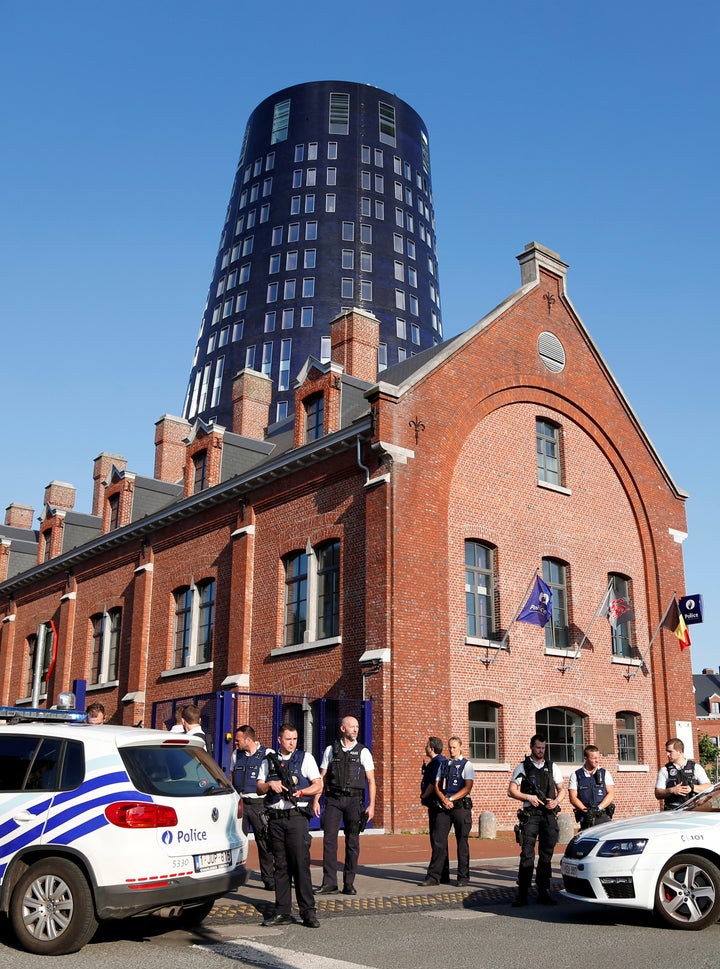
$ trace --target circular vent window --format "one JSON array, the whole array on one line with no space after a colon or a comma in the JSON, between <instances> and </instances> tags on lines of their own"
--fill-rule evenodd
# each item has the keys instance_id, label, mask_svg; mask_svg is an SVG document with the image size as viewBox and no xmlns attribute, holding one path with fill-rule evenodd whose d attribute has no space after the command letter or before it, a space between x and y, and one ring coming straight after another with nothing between
<instances>
[{"instance_id":1,"label":"circular vent window","mask_svg":"<svg viewBox=\"0 0 720 969\"><path fill-rule=\"evenodd\" d=\"M553 373L559 373L564 369L566 361L565 351L559 339L552 333L545 331L538 336L538 353L545 366Z\"/></svg>"}]
</instances>

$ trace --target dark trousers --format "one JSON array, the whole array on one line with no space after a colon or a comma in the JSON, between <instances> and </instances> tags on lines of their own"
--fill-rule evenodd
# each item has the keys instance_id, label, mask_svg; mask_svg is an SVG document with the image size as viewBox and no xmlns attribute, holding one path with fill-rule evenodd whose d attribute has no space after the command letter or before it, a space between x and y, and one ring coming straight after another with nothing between
<instances>
[{"instance_id":1,"label":"dark trousers","mask_svg":"<svg viewBox=\"0 0 720 969\"><path fill-rule=\"evenodd\" d=\"M536 885L539 892L546 893L550 886L553 851L559 839L559 827L557 817L551 813L544 812L530 815L522 826L522 841L518 880L520 896L526 897L532 881L535 858L535 846L538 842L538 861L535 876Z\"/></svg>"},{"instance_id":2,"label":"dark trousers","mask_svg":"<svg viewBox=\"0 0 720 969\"><path fill-rule=\"evenodd\" d=\"M257 840L257 831L260 826L260 816L265 812L265 803L263 798L243 800L242 829L247 836L251 827L256 837L256 844L262 881L267 886L273 887L274 882L274 864L272 851L267 848L264 841Z\"/></svg>"},{"instance_id":3,"label":"dark trousers","mask_svg":"<svg viewBox=\"0 0 720 969\"><path fill-rule=\"evenodd\" d=\"M345 888L353 886L358 866L360 841L359 830L359 819L364 804L359 796L327 795L322 822L323 836L323 885L337 886L338 872L338 833L342 822L345 838L345 851L343 883Z\"/></svg>"},{"instance_id":4,"label":"dark trousers","mask_svg":"<svg viewBox=\"0 0 720 969\"><path fill-rule=\"evenodd\" d=\"M443 879L443 871L447 872L449 864L448 841L450 830L454 830L457 844L457 878L469 879L470 865L469 836L472 824L472 813L470 808L455 807L451 811L439 810L435 819L431 835L432 854L427 877L439 882Z\"/></svg>"},{"instance_id":5,"label":"dark trousers","mask_svg":"<svg viewBox=\"0 0 720 969\"><path fill-rule=\"evenodd\" d=\"M434 840L434 834L435 824L438 814L442 813L440 808L432 804L427 804L428 810L428 822L430 842L432 851ZM442 883L449 883L449 857L447 849L444 856L444 862L439 881ZM427 877L430 878L430 866L428 866Z\"/></svg>"},{"instance_id":6,"label":"dark trousers","mask_svg":"<svg viewBox=\"0 0 720 969\"><path fill-rule=\"evenodd\" d=\"M268 826L274 863L275 903L275 913L286 915L291 914L291 883L294 883L296 898L301 918L315 914L315 901L310 870L310 846L311 840L307 818L299 813L283 817L270 817Z\"/></svg>"}]
</instances>

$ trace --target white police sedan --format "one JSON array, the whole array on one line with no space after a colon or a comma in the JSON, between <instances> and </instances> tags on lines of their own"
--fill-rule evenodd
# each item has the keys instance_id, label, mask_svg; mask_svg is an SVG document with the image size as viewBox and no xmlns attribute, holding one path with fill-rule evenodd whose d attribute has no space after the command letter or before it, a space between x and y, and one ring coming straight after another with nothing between
<instances>
[{"instance_id":1,"label":"white police sedan","mask_svg":"<svg viewBox=\"0 0 720 969\"><path fill-rule=\"evenodd\" d=\"M561 862L561 871L567 896L580 900L623 907L655 910L671 927L689 930L700 930L720 919L720 783L676 809L602 824L581 832L570 841Z\"/></svg>"},{"instance_id":2,"label":"white police sedan","mask_svg":"<svg viewBox=\"0 0 720 969\"><path fill-rule=\"evenodd\" d=\"M171 915L189 925L209 915L215 900L245 883L247 842L238 823L239 796L199 741L187 735L131 727L87 725L84 713L0 707L0 912L7 914L20 946L42 956L74 953L91 939L100 921L150 913Z\"/></svg>"}]
</instances>

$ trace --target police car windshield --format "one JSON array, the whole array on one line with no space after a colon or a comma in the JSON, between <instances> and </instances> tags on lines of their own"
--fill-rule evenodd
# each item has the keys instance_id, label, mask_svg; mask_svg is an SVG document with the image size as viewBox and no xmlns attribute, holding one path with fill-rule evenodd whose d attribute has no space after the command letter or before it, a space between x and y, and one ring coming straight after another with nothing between
<instances>
[{"instance_id":1,"label":"police car windshield","mask_svg":"<svg viewBox=\"0 0 720 969\"><path fill-rule=\"evenodd\" d=\"M196 747L143 746L120 747L120 754L133 784L139 790L149 794L177 797L194 797L207 794L231 794L233 789L219 767L206 752Z\"/></svg>"},{"instance_id":2,"label":"police car windshield","mask_svg":"<svg viewBox=\"0 0 720 969\"><path fill-rule=\"evenodd\" d=\"M720 784L716 784L711 788L703 792L696 795L682 805L678 810L686 811L720 813Z\"/></svg>"}]
</instances>

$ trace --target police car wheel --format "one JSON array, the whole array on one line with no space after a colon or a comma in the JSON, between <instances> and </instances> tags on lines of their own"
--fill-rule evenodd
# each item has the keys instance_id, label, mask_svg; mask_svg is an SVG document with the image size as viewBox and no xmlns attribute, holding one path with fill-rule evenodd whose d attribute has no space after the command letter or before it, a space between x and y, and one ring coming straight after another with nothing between
<instances>
[{"instance_id":1,"label":"police car wheel","mask_svg":"<svg viewBox=\"0 0 720 969\"><path fill-rule=\"evenodd\" d=\"M62 858L47 858L30 866L19 880L13 892L10 907L10 916L14 932L20 945L26 950L40 955L58 955L78 951L91 939L97 928L92 895L86 879L77 866Z\"/></svg>"},{"instance_id":2,"label":"police car wheel","mask_svg":"<svg viewBox=\"0 0 720 969\"><path fill-rule=\"evenodd\" d=\"M215 904L215 899L205 901L199 904L190 906L188 905L184 906L182 911L178 918L179 923L184 927L191 927L200 924L211 912Z\"/></svg>"},{"instance_id":3,"label":"police car wheel","mask_svg":"<svg viewBox=\"0 0 720 969\"><path fill-rule=\"evenodd\" d=\"M705 857L690 853L682 853L669 860L664 866L658 879L655 895L655 910L665 922L675 928L690 930L700 930L720 919L720 870Z\"/></svg>"}]
</instances>

